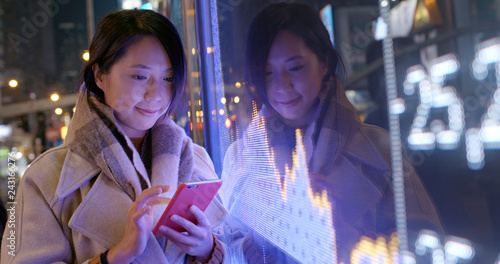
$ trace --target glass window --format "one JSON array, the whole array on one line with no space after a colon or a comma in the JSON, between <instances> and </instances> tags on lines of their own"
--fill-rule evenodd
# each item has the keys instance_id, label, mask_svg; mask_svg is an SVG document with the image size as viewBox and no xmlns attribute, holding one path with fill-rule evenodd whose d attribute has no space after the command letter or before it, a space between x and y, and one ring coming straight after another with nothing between
<instances>
[{"instance_id":1,"label":"glass window","mask_svg":"<svg viewBox=\"0 0 500 264\"><path fill-rule=\"evenodd\" d=\"M400 236L366 234L354 242L349 260L353 263L372 263L377 253L389 260L398 245L409 249L410 253L404 254L418 263L439 263L443 261L470 263L492 263L497 261L500 230L498 215L498 163L500 140L497 74L498 69L497 50L499 46L497 1L382 1L392 17L385 22L376 3L368 1L316 1L287 1L304 2L321 16L335 47L344 60L347 76L344 86L346 95L364 124L373 124L386 129L392 137L381 146L387 149L402 150L393 157L391 181L399 174L405 177L404 187L396 183L389 187L395 195L393 223ZM288 148L293 157L286 170L274 167L282 152L270 142L276 141L266 128L257 129L260 106L245 90L244 57L247 31L252 20L261 8L278 1L236 1L214 0L200 5L197 11L212 19L199 29L206 30L214 49L214 56L203 62L214 68L215 86L201 86L213 104L204 110L218 118L208 120L207 126L218 126L217 134L210 131L208 139L218 143L219 148L212 157L226 161L221 169L223 179L228 179L224 195L232 216L245 226L248 232L255 235L253 240L261 257L271 262L280 256L287 261L330 263L341 258L342 239L350 236L341 233L348 231L335 228L342 213L335 214L336 199L320 200L325 197L311 185L316 178L306 174L312 163L299 164L308 158L307 146L304 153L294 132L290 134L297 144ZM414 209L418 204L432 208L420 208L421 212L435 208L442 228L414 228L411 223L417 219ZM242 262L252 260L241 250L233 248L235 256ZM383 42L389 28L392 33L392 42ZM366 179L372 177L371 172L361 170ZM432 202L414 201L422 197ZM406 204L402 204L400 198L406 196ZM417 176L406 177L413 170ZM223 167L234 162L239 166ZM387 103L387 87L391 99ZM376 208L376 214L383 212L381 208ZM263 124L269 128L274 124Z\"/></svg>"}]
</instances>

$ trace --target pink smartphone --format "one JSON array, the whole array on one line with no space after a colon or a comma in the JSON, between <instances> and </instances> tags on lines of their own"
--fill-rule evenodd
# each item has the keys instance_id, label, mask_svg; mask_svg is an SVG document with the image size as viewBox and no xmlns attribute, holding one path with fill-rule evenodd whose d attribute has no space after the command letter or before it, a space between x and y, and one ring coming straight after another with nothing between
<instances>
[{"instance_id":1,"label":"pink smartphone","mask_svg":"<svg viewBox=\"0 0 500 264\"><path fill-rule=\"evenodd\" d=\"M153 230L153 235L160 235L164 234L159 229L160 225L165 225L179 232L187 231L183 227L170 220L170 217L175 214L180 216L196 224L197 224L195 216L190 212L189 208L191 205L195 205L204 212L218 191L222 184L222 180L211 180L207 181L191 182L183 183L179 186L164 212Z\"/></svg>"}]
</instances>

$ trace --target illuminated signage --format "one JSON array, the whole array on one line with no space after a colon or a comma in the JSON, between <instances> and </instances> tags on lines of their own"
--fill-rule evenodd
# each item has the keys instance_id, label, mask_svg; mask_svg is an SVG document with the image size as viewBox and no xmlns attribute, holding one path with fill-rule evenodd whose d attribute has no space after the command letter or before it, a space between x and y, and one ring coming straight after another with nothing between
<instances>
[{"instance_id":1,"label":"illuminated signage","mask_svg":"<svg viewBox=\"0 0 500 264\"><path fill-rule=\"evenodd\" d=\"M466 153L469 169L481 169L484 165L484 149L500 149L500 81L500 38L496 37L480 43L471 67L472 75L478 80L483 80L493 71L497 80L497 86L486 112L482 115L480 127L470 127L466 130L463 101L458 95L454 87L444 85L447 78L453 77L460 67L459 63L454 54L448 54L435 59L432 64L428 73L422 65L413 66L408 69L404 85L404 91L406 95L412 95L418 88L419 98L419 104L413 121L408 139L409 148L415 150L431 150L437 147L441 149L456 149L465 130ZM429 120L431 110L446 107L447 118Z\"/></svg>"}]
</instances>

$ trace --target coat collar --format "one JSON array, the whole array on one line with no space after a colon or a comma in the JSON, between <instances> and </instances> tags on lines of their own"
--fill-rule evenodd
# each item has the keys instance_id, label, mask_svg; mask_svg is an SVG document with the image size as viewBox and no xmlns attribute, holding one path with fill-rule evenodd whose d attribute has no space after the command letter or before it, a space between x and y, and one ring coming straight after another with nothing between
<instances>
[{"instance_id":1,"label":"coat collar","mask_svg":"<svg viewBox=\"0 0 500 264\"><path fill-rule=\"evenodd\" d=\"M72 150L68 148L68 151L65 159L58 186L56 192L57 197L62 198L73 192L94 177L100 173L101 169L94 164L87 160L83 158L79 155L72 152ZM79 175L76 178L75 175Z\"/></svg>"},{"instance_id":2,"label":"coat collar","mask_svg":"<svg viewBox=\"0 0 500 264\"><path fill-rule=\"evenodd\" d=\"M355 133L353 135L344 146L342 152L347 156L378 170L385 172L390 170L390 150L388 146L390 146L389 138L387 133L381 129L373 126L366 125L362 125L359 130Z\"/></svg>"},{"instance_id":3,"label":"coat collar","mask_svg":"<svg viewBox=\"0 0 500 264\"><path fill-rule=\"evenodd\" d=\"M69 220L68 226L74 231L102 245L107 248L111 248L117 245L123 237L126 223L124 219L127 214L128 208L134 200L125 192L95 164L91 163L80 155L68 149L58 186L56 192L57 200L62 200L81 188L82 201L75 205L76 209ZM164 249L159 244L156 237L151 233L145 252L137 259L135 263L182 263L185 253L173 243L168 241ZM218 199L214 199L205 212L212 227L218 226L226 216L227 212ZM190 180L205 180L198 177ZM89 184L94 178L95 182Z\"/></svg>"},{"instance_id":4,"label":"coat collar","mask_svg":"<svg viewBox=\"0 0 500 264\"><path fill-rule=\"evenodd\" d=\"M123 237L126 226L125 218L127 214L128 208L132 202L129 196L121 190L107 177L101 174L74 213L68 224L70 228L86 237L103 245L107 248L111 248L117 245ZM164 251L151 232L145 251L134 261L137 263L178 263L184 256L184 252L178 247L172 248L167 256Z\"/></svg>"}]
</instances>

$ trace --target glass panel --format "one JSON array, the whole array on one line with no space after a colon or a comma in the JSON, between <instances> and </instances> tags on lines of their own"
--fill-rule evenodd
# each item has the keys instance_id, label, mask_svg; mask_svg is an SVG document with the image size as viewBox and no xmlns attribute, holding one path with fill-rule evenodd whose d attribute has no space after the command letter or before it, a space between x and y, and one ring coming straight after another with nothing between
<instances>
[{"instance_id":1,"label":"glass panel","mask_svg":"<svg viewBox=\"0 0 500 264\"><path fill-rule=\"evenodd\" d=\"M260 261L273 262L331 263L337 261L356 263L374 263L377 256L389 262L398 245L405 244L410 251L405 263L492 263L497 262L500 226L497 189L500 182L497 178L500 141L497 84L498 12L492 7L500 5L498 1L380 1L391 10L391 29L395 39L384 46L382 40L387 29L380 14L379 6L372 1L303 1L322 17L335 47L343 58L346 66L347 79L344 83L345 93L363 122L379 126L401 137L392 139L392 147L400 141L402 149L400 163L393 163L393 175L400 173L405 179L403 193L398 193L398 183L389 182L379 198L368 199L356 176L369 181L366 186L377 185L378 173L367 160L391 149L391 141L379 142L384 135L362 126L368 138L372 137L377 152L370 152L366 144L357 146L366 156L357 156L342 149L345 158L353 168L362 163L359 175L352 171L344 174L346 180L332 179L342 167L333 168L326 180L332 180L332 188L318 188L318 178L314 173L314 161L306 162L314 154L304 140L308 140L307 128L298 133L292 129L284 132L280 122L273 123L258 114L264 112L245 90L244 59L247 29L260 8L277 1L235 1L215 0L210 2L211 11L217 6L217 24L210 27L217 30L220 54L221 84L206 91L217 103L222 102L224 112L216 122L220 131L230 131L226 136L218 134L221 156L225 158L221 177L225 182L224 199L234 221L245 230L238 241L231 236L233 256L237 263L252 262L259 255ZM408 241L400 240L390 232L380 232L379 225L370 230L367 226L373 223L392 226L394 230L407 235ZM348 213L357 210L366 210L379 217L359 216L348 223L341 223ZM396 214L402 207L405 214L380 222L381 215L392 212L396 206ZM342 186L341 194L355 196L352 206L343 202L335 186ZM388 105L400 125L391 128L388 119ZM386 87L394 86L393 100L388 103ZM406 205L394 203L393 191L397 200L404 194ZM354 204L361 204L374 210L357 208ZM252 255L247 251L250 245L255 247ZM388 63L390 56L394 55L394 64ZM352 242L349 253L342 252ZM347 182L351 183L351 192L347 191ZM332 17L328 22L329 3ZM338 161L332 156L332 163L338 165ZM361 225L367 229L355 229ZM203 14L209 15L208 7Z\"/></svg>"},{"instance_id":2,"label":"glass panel","mask_svg":"<svg viewBox=\"0 0 500 264\"><path fill-rule=\"evenodd\" d=\"M194 142L203 146L205 142L203 133L204 129L204 121L202 105L202 99L200 85L200 77L198 55L199 51L198 46L196 26L196 17L194 1L173 1L172 5L176 8L179 30L182 28L183 38L185 47L185 51L187 59L188 74L188 80L186 88L187 102L183 109L183 113L187 113L186 126L186 131L191 131L191 136Z\"/></svg>"},{"instance_id":3,"label":"glass panel","mask_svg":"<svg viewBox=\"0 0 500 264\"><path fill-rule=\"evenodd\" d=\"M433 253L444 249L444 253L455 254L456 258L473 263L493 263L498 257L499 234L498 207L498 196L495 190L499 185L498 173L499 165L497 161L500 154L498 135L498 111L496 102L498 70L496 56L488 52L496 52L499 33L498 21L500 17L495 13L488 10L487 6L498 5L498 1L453 1L453 3L445 1L418 1L416 14L422 14L419 27L414 23L409 35L395 39L394 48L399 101L405 108L401 116L401 140L408 150L410 160L421 176L440 213L441 219L446 229L446 236L438 236L438 244L432 246L426 245L419 239L420 253L427 259L437 261ZM462 247L463 251L453 251L456 247Z\"/></svg>"}]
</instances>

